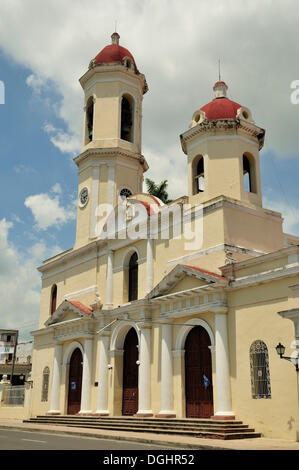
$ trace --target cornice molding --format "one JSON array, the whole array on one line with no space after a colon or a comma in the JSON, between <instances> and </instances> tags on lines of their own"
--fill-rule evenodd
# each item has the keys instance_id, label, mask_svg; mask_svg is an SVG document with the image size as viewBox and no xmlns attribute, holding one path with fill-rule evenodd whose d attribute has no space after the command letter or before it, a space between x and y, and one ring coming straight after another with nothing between
<instances>
[{"instance_id":1,"label":"cornice molding","mask_svg":"<svg viewBox=\"0 0 299 470\"><path fill-rule=\"evenodd\" d=\"M77 166L78 166L90 157L98 156L99 158L105 157L118 156L128 158L138 162L142 167L144 172L148 170L149 167L145 158L143 155L129 151L129 150L118 147L112 147L110 148L88 148L73 159Z\"/></svg>"},{"instance_id":2,"label":"cornice molding","mask_svg":"<svg viewBox=\"0 0 299 470\"><path fill-rule=\"evenodd\" d=\"M232 136L241 131L241 133L258 141L259 151L263 146L264 142L265 130L253 124L237 118L235 119L227 119L209 120L205 119L204 121L189 129L180 135L180 137L182 148L185 154L187 154L187 143L195 137L202 136L213 133L215 134L218 131L225 131L223 138L227 138L226 136L230 133L232 133ZM213 136L210 137L213 139Z\"/></svg>"},{"instance_id":3,"label":"cornice molding","mask_svg":"<svg viewBox=\"0 0 299 470\"><path fill-rule=\"evenodd\" d=\"M120 81L140 89L141 93L144 94L148 91L148 87L145 75L137 71L128 68L119 62L115 62L108 64L95 64L87 70L83 76L79 80L80 83L83 89L88 89L98 82ZM87 88L86 87L87 83L95 76L99 76L93 80ZM117 74L120 76L117 78L109 76L111 72L116 75ZM139 82L139 87L134 84L134 81ZM102 75L108 75L107 78Z\"/></svg>"}]
</instances>

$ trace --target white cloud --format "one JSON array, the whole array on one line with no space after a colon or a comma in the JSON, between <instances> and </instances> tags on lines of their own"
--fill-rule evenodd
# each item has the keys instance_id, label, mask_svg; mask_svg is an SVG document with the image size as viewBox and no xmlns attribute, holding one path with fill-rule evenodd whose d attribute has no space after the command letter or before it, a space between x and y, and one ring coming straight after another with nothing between
<instances>
[{"instance_id":1,"label":"white cloud","mask_svg":"<svg viewBox=\"0 0 299 470\"><path fill-rule=\"evenodd\" d=\"M57 195L51 196L45 192L27 197L24 203L26 207L30 209L33 215L35 222L35 228L38 230L45 230L51 227L59 228L63 225L71 220L74 220L76 216L75 208L73 203L66 207L61 206L59 196L61 192L61 188L59 184L53 186Z\"/></svg>"},{"instance_id":2,"label":"white cloud","mask_svg":"<svg viewBox=\"0 0 299 470\"><path fill-rule=\"evenodd\" d=\"M287 201L279 201L272 199L268 197L263 197L263 206L267 208L281 213L284 220L283 225L283 229L285 233L291 234L299 236L299 210L297 206L289 204Z\"/></svg>"},{"instance_id":3,"label":"white cloud","mask_svg":"<svg viewBox=\"0 0 299 470\"><path fill-rule=\"evenodd\" d=\"M13 171L18 174L28 175L37 173L35 169L28 166L26 166L22 164L21 164L13 167Z\"/></svg>"},{"instance_id":4,"label":"white cloud","mask_svg":"<svg viewBox=\"0 0 299 470\"><path fill-rule=\"evenodd\" d=\"M60 195L62 194L62 189L60 184L58 183L57 183L51 188L51 192L53 192L57 194L61 194Z\"/></svg>"},{"instance_id":5,"label":"white cloud","mask_svg":"<svg viewBox=\"0 0 299 470\"><path fill-rule=\"evenodd\" d=\"M39 76L34 74L30 74L26 79L26 83L31 89L32 87L33 92L37 94L41 94L42 89L45 85L45 80L43 79Z\"/></svg>"},{"instance_id":6,"label":"white cloud","mask_svg":"<svg viewBox=\"0 0 299 470\"><path fill-rule=\"evenodd\" d=\"M44 259L62 250L57 245L52 247L47 247L43 240L33 244L27 251L17 249L15 245L9 239L10 232L13 228L13 224L5 219L1 219L0 224L0 316L2 328L13 328L20 329L20 335L29 339L28 332L38 326L40 297L40 276L36 268L41 262Z\"/></svg>"},{"instance_id":7,"label":"white cloud","mask_svg":"<svg viewBox=\"0 0 299 470\"><path fill-rule=\"evenodd\" d=\"M52 124L46 124L43 128L46 133L50 136L50 140L53 144L56 147L63 153L70 153L74 154L80 151L80 144L79 139L77 136L69 134L60 129L55 128Z\"/></svg>"},{"instance_id":8,"label":"white cloud","mask_svg":"<svg viewBox=\"0 0 299 470\"><path fill-rule=\"evenodd\" d=\"M149 149L145 149L144 154L146 157L148 163L152 163L149 169L144 175L144 180L147 178L151 179L158 183L166 179L168 180L168 184L167 191L170 199L174 199L187 194L187 157L184 153L180 154L174 146L166 152L162 153L158 153ZM144 190L146 193L146 184L144 181ZM171 171L170 169L175 170L176 171Z\"/></svg>"}]
</instances>

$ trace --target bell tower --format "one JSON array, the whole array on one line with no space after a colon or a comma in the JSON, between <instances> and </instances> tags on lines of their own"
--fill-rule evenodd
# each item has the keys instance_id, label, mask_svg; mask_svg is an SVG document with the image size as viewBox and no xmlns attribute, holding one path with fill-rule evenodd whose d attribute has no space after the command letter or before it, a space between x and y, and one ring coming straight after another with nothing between
<instances>
[{"instance_id":1,"label":"bell tower","mask_svg":"<svg viewBox=\"0 0 299 470\"><path fill-rule=\"evenodd\" d=\"M225 82L217 81L213 88L215 97L212 101L194 112L189 129L180 136L183 150L187 155L188 161L188 193L191 203L198 204L205 202L219 196L225 196L257 206L262 206L262 200L260 176L259 152L263 146L265 131L255 124L249 109L227 98L227 86Z\"/></svg>"},{"instance_id":2,"label":"bell tower","mask_svg":"<svg viewBox=\"0 0 299 470\"><path fill-rule=\"evenodd\" d=\"M116 32L111 35L111 44L107 46L90 62L88 71L79 79L84 92L84 110L82 151L74 160L78 167L79 179L76 246L80 246L96 238L96 211L99 204L107 204L116 207L119 197L123 198L142 191L143 174L148 168L147 163L141 152L142 104L143 96L148 89L145 77L138 69L133 56L130 52L119 44L120 35Z\"/></svg>"},{"instance_id":3,"label":"bell tower","mask_svg":"<svg viewBox=\"0 0 299 470\"><path fill-rule=\"evenodd\" d=\"M229 99L227 95L228 88L225 82L218 80L213 87L214 99L194 112L189 128L180 136L182 148L187 157L188 167L188 201L194 209L199 206L203 207L203 242L201 250L208 255L198 259L201 264L205 258L207 268L213 270L226 263L241 260L283 248L283 235L281 214L262 207L262 199L260 169L260 152L264 143L265 130L255 124L250 109Z\"/></svg>"}]
</instances>

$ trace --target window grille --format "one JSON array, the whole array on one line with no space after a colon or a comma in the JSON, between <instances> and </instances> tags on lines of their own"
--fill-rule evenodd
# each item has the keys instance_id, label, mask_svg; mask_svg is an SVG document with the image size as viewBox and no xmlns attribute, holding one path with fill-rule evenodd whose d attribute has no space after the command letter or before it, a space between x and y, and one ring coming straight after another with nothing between
<instances>
[{"instance_id":1,"label":"window grille","mask_svg":"<svg viewBox=\"0 0 299 470\"><path fill-rule=\"evenodd\" d=\"M48 400L49 381L49 377L50 373L49 367L45 367L43 373L42 392L41 402L47 402Z\"/></svg>"},{"instance_id":2,"label":"window grille","mask_svg":"<svg viewBox=\"0 0 299 470\"><path fill-rule=\"evenodd\" d=\"M251 376L252 398L271 398L270 373L269 368L269 364L268 349L265 343L260 340L256 340L258 341L253 342L250 348L250 362Z\"/></svg>"}]
</instances>

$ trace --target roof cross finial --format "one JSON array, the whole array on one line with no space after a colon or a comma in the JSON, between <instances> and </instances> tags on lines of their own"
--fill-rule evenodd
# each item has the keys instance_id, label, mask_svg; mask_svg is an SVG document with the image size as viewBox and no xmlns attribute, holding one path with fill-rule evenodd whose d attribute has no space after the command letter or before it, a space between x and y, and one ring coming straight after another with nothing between
<instances>
[{"instance_id":1,"label":"roof cross finial","mask_svg":"<svg viewBox=\"0 0 299 470\"><path fill-rule=\"evenodd\" d=\"M218 67L219 77L219 81L221 81L220 65L220 59L218 59Z\"/></svg>"}]
</instances>

